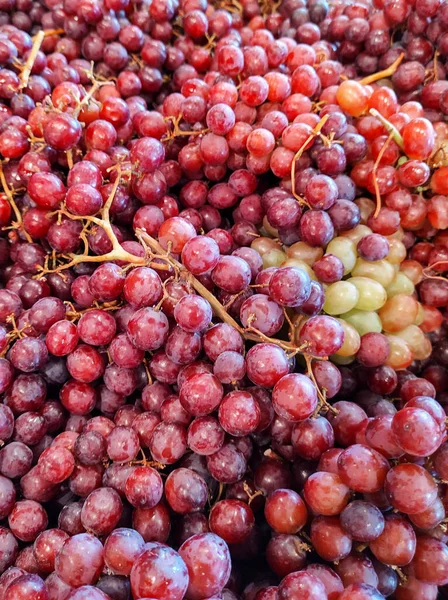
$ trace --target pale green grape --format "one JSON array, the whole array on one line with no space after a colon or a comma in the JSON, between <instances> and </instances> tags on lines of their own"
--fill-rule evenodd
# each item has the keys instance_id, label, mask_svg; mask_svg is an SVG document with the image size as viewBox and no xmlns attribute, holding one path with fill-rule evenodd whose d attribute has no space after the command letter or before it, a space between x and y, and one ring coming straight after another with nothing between
<instances>
[{"instance_id":1,"label":"pale green grape","mask_svg":"<svg viewBox=\"0 0 448 600\"><path fill-rule=\"evenodd\" d=\"M335 354L342 357L349 357L355 355L358 351L360 347L361 341L360 336L355 327L342 318L337 318L338 321L342 326L344 330L344 341L342 346Z\"/></svg>"},{"instance_id":2,"label":"pale green grape","mask_svg":"<svg viewBox=\"0 0 448 600\"><path fill-rule=\"evenodd\" d=\"M343 318L355 328L361 336L367 333L371 332L382 333L382 323L378 313L371 311L362 311L355 309L343 315Z\"/></svg>"},{"instance_id":3,"label":"pale green grape","mask_svg":"<svg viewBox=\"0 0 448 600\"><path fill-rule=\"evenodd\" d=\"M395 276L392 282L386 287L387 297L389 298L393 297L398 294L412 295L415 291L415 287L413 283L407 275L403 272L399 271Z\"/></svg>"},{"instance_id":4,"label":"pale green grape","mask_svg":"<svg viewBox=\"0 0 448 600\"><path fill-rule=\"evenodd\" d=\"M296 267L301 269L305 271L310 277L312 279L317 281L317 277L312 269L305 261L295 258L287 258L286 256L286 260L280 265L283 267Z\"/></svg>"},{"instance_id":5,"label":"pale green grape","mask_svg":"<svg viewBox=\"0 0 448 600\"><path fill-rule=\"evenodd\" d=\"M359 298L355 308L366 311L377 311L383 306L387 299L386 291L381 284L374 280L366 277L353 277L347 280L357 287L359 294Z\"/></svg>"},{"instance_id":6,"label":"pale green grape","mask_svg":"<svg viewBox=\"0 0 448 600\"><path fill-rule=\"evenodd\" d=\"M366 277L374 280L381 284L385 288L391 284L395 276L395 270L392 264L391 264L384 259L379 261L371 262L358 258L355 266L352 270L352 275L355 276Z\"/></svg>"},{"instance_id":7,"label":"pale green grape","mask_svg":"<svg viewBox=\"0 0 448 600\"><path fill-rule=\"evenodd\" d=\"M343 366L353 363L356 357L357 356L351 355L353 356L341 356L337 354L335 354L330 356L330 360L334 363Z\"/></svg>"},{"instance_id":8,"label":"pale green grape","mask_svg":"<svg viewBox=\"0 0 448 600\"><path fill-rule=\"evenodd\" d=\"M341 233L341 236L350 239L357 245L360 240L364 237L372 233L372 230L364 224L360 224L352 229Z\"/></svg>"},{"instance_id":9,"label":"pale green grape","mask_svg":"<svg viewBox=\"0 0 448 600\"><path fill-rule=\"evenodd\" d=\"M352 284L347 281L338 281L328 286L325 292L325 301L323 309L328 315L340 315L349 311L355 307L359 298L359 293L355 285Z\"/></svg>"},{"instance_id":10,"label":"pale green grape","mask_svg":"<svg viewBox=\"0 0 448 600\"><path fill-rule=\"evenodd\" d=\"M265 269L271 267L278 267L282 265L287 257L285 253L280 250L273 249L262 255L263 265Z\"/></svg>"},{"instance_id":11,"label":"pale green grape","mask_svg":"<svg viewBox=\"0 0 448 600\"><path fill-rule=\"evenodd\" d=\"M340 237L335 238L328 243L325 253L334 255L340 259L344 266L344 275L349 274L355 266L357 257L356 244L354 241L346 237Z\"/></svg>"}]
</instances>

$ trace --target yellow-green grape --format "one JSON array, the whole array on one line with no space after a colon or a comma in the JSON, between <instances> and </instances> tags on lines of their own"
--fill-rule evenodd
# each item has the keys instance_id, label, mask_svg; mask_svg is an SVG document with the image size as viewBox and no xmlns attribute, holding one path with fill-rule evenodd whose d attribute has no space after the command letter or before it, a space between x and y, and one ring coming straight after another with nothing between
<instances>
[{"instance_id":1,"label":"yellow-green grape","mask_svg":"<svg viewBox=\"0 0 448 600\"><path fill-rule=\"evenodd\" d=\"M346 357L352 356L356 354L360 348L361 340L360 336L356 328L346 321L344 319L338 318L338 322L342 325L344 332L344 341L342 346L335 354L339 356Z\"/></svg>"},{"instance_id":2,"label":"yellow-green grape","mask_svg":"<svg viewBox=\"0 0 448 600\"><path fill-rule=\"evenodd\" d=\"M325 301L323 309L328 315L340 315L349 311L355 307L359 298L359 293L356 287L347 281L338 281L328 286L325 292Z\"/></svg>"},{"instance_id":3,"label":"yellow-green grape","mask_svg":"<svg viewBox=\"0 0 448 600\"><path fill-rule=\"evenodd\" d=\"M356 243L347 237L336 237L327 244L326 253L334 255L341 260L344 266L344 275L349 274L355 266L357 257L356 247Z\"/></svg>"},{"instance_id":4,"label":"yellow-green grape","mask_svg":"<svg viewBox=\"0 0 448 600\"><path fill-rule=\"evenodd\" d=\"M365 197L361 197L355 200L355 204L357 204L360 210L361 216L361 223L366 223L369 217L376 209L376 205L374 201Z\"/></svg>"},{"instance_id":5,"label":"yellow-green grape","mask_svg":"<svg viewBox=\"0 0 448 600\"><path fill-rule=\"evenodd\" d=\"M310 278L317 281L317 277L311 267L304 261L299 259L293 258L289 258L285 256L285 261L279 266L286 267L296 267L306 271Z\"/></svg>"},{"instance_id":6,"label":"yellow-green grape","mask_svg":"<svg viewBox=\"0 0 448 600\"><path fill-rule=\"evenodd\" d=\"M394 334L405 341L411 349L416 360L424 360L430 356L432 351L432 346L430 341L423 331L415 324L412 324L402 330Z\"/></svg>"},{"instance_id":7,"label":"yellow-green grape","mask_svg":"<svg viewBox=\"0 0 448 600\"><path fill-rule=\"evenodd\" d=\"M418 312L418 302L411 296L403 294L397 294L395 297L389 298L383 307L378 311L385 331L389 333L394 333L403 330L414 322Z\"/></svg>"},{"instance_id":8,"label":"yellow-green grape","mask_svg":"<svg viewBox=\"0 0 448 600\"><path fill-rule=\"evenodd\" d=\"M388 238L389 246L389 253L385 259L392 264L400 265L406 257L407 252L406 248L402 242L398 239L392 239Z\"/></svg>"},{"instance_id":9,"label":"yellow-green grape","mask_svg":"<svg viewBox=\"0 0 448 600\"><path fill-rule=\"evenodd\" d=\"M341 233L341 237L345 237L350 239L357 245L360 240L364 237L372 233L372 230L364 224L359 224L354 228L350 230Z\"/></svg>"},{"instance_id":10,"label":"yellow-green grape","mask_svg":"<svg viewBox=\"0 0 448 600\"><path fill-rule=\"evenodd\" d=\"M281 250L280 244L270 238L263 236L254 239L251 244L251 248L258 252L262 257L266 253L271 250Z\"/></svg>"},{"instance_id":11,"label":"yellow-green grape","mask_svg":"<svg viewBox=\"0 0 448 600\"><path fill-rule=\"evenodd\" d=\"M323 248L319 247L313 247L302 241L300 241L293 244L288 248L286 250L287 257L301 260L311 266L318 260L323 257L324 252Z\"/></svg>"},{"instance_id":12,"label":"yellow-green grape","mask_svg":"<svg viewBox=\"0 0 448 600\"><path fill-rule=\"evenodd\" d=\"M376 281L386 288L391 284L395 276L395 271L392 265L385 259L379 261L371 262L358 258L355 266L351 272L353 276L367 277Z\"/></svg>"},{"instance_id":13,"label":"yellow-green grape","mask_svg":"<svg viewBox=\"0 0 448 600\"><path fill-rule=\"evenodd\" d=\"M372 311L362 311L354 309L349 312L344 314L343 318L355 328L361 336L371 332L381 333L383 328L381 320L378 314Z\"/></svg>"},{"instance_id":14,"label":"yellow-green grape","mask_svg":"<svg viewBox=\"0 0 448 600\"><path fill-rule=\"evenodd\" d=\"M386 291L381 284L374 280L366 277L353 277L347 280L347 281L355 285L359 293L359 298L355 308L360 310L371 311L377 311L384 305L387 299Z\"/></svg>"},{"instance_id":15,"label":"yellow-green grape","mask_svg":"<svg viewBox=\"0 0 448 600\"><path fill-rule=\"evenodd\" d=\"M334 363L343 366L353 363L356 357L357 356L351 355L353 356L342 356L334 354L330 356L330 360Z\"/></svg>"},{"instance_id":16,"label":"yellow-green grape","mask_svg":"<svg viewBox=\"0 0 448 600\"><path fill-rule=\"evenodd\" d=\"M405 369L413 362L414 358L412 350L405 340L395 335L387 335L390 346L389 356L385 364L396 370L400 370Z\"/></svg>"},{"instance_id":17,"label":"yellow-green grape","mask_svg":"<svg viewBox=\"0 0 448 600\"><path fill-rule=\"evenodd\" d=\"M404 239L404 231L401 226L397 229L398 230L389 236L386 236L389 242L394 239L401 241Z\"/></svg>"},{"instance_id":18,"label":"yellow-green grape","mask_svg":"<svg viewBox=\"0 0 448 600\"><path fill-rule=\"evenodd\" d=\"M422 305L419 301L418 304L418 310L417 315L414 321L414 325L420 326L423 323L424 319L424 315L425 315L423 306Z\"/></svg>"},{"instance_id":19,"label":"yellow-green grape","mask_svg":"<svg viewBox=\"0 0 448 600\"><path fill-rule=\"evenodd\" d=\"M278 238L278 230L272 226L269 222L267 218L267 216L266 215L263 219L263 228L266 232L267 234L273 238Z\"/></svg>"},{"instance_id":20,"label":"yellow-green grape","mask_svg":"<svg viewBox=\"0 0 448 600\"><path fill-rule=\"evenodd\" d=\"M279 267L283 264L287 257L285 253L278 249L272 249L262 255L263 265L265 269L271 267Z\"/></svg>"},{"instance_id":21,"label":"yellow-green grape","mask_svg":"<svg viewBox=\"0 0 448 600\"><path fill-rule=\"evenodd\" d=\"M398 294L402 294L411 295L414 293L415 287L412 281L408 278L406 274L401 271L399 271L395 276L394 280L392 281L390 285L386 287L386 290L388 298L392 298Z\"/></svg>"}]
</instances>

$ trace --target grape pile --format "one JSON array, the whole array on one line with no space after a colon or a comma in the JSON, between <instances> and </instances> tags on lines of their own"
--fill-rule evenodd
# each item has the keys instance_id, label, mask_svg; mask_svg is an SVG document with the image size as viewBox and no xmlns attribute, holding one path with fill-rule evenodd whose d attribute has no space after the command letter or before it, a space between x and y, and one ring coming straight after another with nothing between
<instances>
[{"instance_id":1,"label":"grape pile","mask_svg":"<svg viewBox=\"0 0 448 600\"><path fill-rule=\"evenodd\" d=\"M431 600L448 595L448 439L448 321L448 2L433 0L0 0L0 600Z\"/></svg>"}]
</instances>

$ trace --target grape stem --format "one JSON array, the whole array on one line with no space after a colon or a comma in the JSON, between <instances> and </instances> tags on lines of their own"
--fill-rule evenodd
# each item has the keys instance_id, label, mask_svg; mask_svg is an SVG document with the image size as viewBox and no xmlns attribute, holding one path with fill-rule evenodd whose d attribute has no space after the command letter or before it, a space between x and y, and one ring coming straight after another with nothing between
<instances>
[{"instance_id":1,"label":"grape stem","mask_svg":"<svg viewBox=\"0 0 448 600\"><path fill-rule=\"evenodd\" d=\"M65 30L62 28L56 28L58 29L54 29L44 30L44 37L48 37L54 35L60 35L65 34Z\"/></svg>"},{"instance_id":2,"label":"grape stem","mask_svg":"<svg viewBox=\"0 0 448 600\"><path fill-rule=\"evenodd\" d=\"M292 161L291 168L291 191L293 195L298 201L300 204L304 204L309 207L309 206L305 199L298 195L295 190L295 175L296 163L300 158L310 142L317 136L326 122L329 118L329 113L322 118L312 131L310 135L302 145L295 155Z\"/></svg>"},{"instance_id":3,"label":"grape stem","mask_svg":"<svg viewBox=\"0 0 448 600\"><path fill-rule=\"evenodd\" d=\"M56 212L73 220L87 221L95 224L99 226L104 230L112 245L112 250L104 255L69 254L70 262L61 265L51 270L44 268L40 269L39 277L52 272L59 272L83 262L104 262L121 261L131 263L136 266L142 266L147 264L146 258L134 255L126 251L119 242L112 227L110 220L110 207L113 201L120 182L120 172L115 181L110 194L101 212L101 217L89 216L81 216L73 215L63 208ZM168 266L158 263L150 263L150 266L158 270L169 270Z\"/></svg>"},{"instance_id":4,"label":"grape stem","mask_svg":"<svg viewBox=\"0 0 448 600\"><path fill-rule=\"evenodd\" d=\"M383 145L379 153L374 164L372 172L373 183L375 191L376 199L376 207L372 218L376 218L381 208L381 196L378 184L377 177L377 170L383 156L388 146L393 138L393 133L390 133L387 139Z\"/></svg>"},{"instance_id":5,"label":"grape stem","mask_svg":"<svg viewBox=\"0 0 448 600\"><path fill-rule=\"evenodd\" d=\"M399 57L387 68L383 70L368 76L360 80L361 85L369 85L379 80L387 78L392 76L397 70L399 66L404 58L405 54L401 53Z\"/></svg>"},{"instance_id":6,"label":"grape stem","mask_svg":"<svg viewBox=\"0 0 448 600\"><path fill-rule=\"evenodd\" d=\"M371 108L369 112L372 116L376 117L383 125L389 134L393 134L393 139L398 146L404 151L404 144L403 139L401 135L394 125L389 121L375 109Z\"/></svg>"},{"instance_id":7,"label":"grape stem","mask_svg":"<svg viewBox=\"0 0 448 600\"><path fill-rule=\"evenodd\" d=\"M443 276L433 275L430 271L436 267L443 265L445 265L445 270L448 270L448 261L446 260L440 260L442 261L437 261L434 263L425 267L422 271L423 276L427 279L439 280L447 282L446 281L448 280Z\"/></svg>"},{"instance_id":8,"label":"grape stem","mask_svg":"<svg viewBox=\"0 0 448 600\"><path fill-rule=\"evenodd\" d=\"M20 75L21 84L20 82L20 91L27 87L29 78L40 48L45 36L45 32L41 29L34 38L34 42L29 55Z\"/></svg>"},{"instance_id":9,"label":"grape stem","mask_svg":"<svg viewBox=\"0 0 448 600\"><path fill-rule=\"evenodd\" d=\"M77 118L84 107L88 105L88 104L100 87L109 83L110 82L104 81L99 81L94 77L93 70L93 62L92 67L90 71L86 71L87 77L91 80L92 84L89 90L86 94L81 100L76 108L73 112L73 116Z\"/></svg>"},{"instance_id":10,"label":"grape stem","mask_svg":"<svg viewBox=\"0 0 448 600\"><path fill-rule=\"evenodd\" d=\"M21 213L16 204L12 193L8 186L1 163L0 164L0 182L4 192L13 211L16 219L12 224L12 228L21 230L26 239L30 243L34 242L30 236L23 227L23 221Z\"/></svg>"},{"instance_id":11,"label":"grape stem","mask_svg":"<svg viewBox=\"0 0 448 600\"><path fill-rule=\"evenodd\" d=\"M324 387L321 391L312 369L312 363L313 357L307 354L304 355L304 356L307 367L306 375L311 379L314 384L316 388L319 401L318 405L312 417L317 417L322 409L325 407L326 411L330 411L334 414L338 414L340 412L330 404L329 404L326 398L326 390Z\"/></svg>"},{"instance_id":12,"label":"grape stem","mask_svg":"<svg viewBox=\"0 0 448 600\"><path fill-rule=\"evenodd\" d=\"M280 347L289 354L294 355L303 351L306 346L296 346L275 338L266 336L253 327L243 328L229 315L225 308L214 295L193 276L182 264L165 252L157 241L141 229L137 229L137 236L142 242L159 256L164 256L166 261L171 265L176 272L180 273L185 279L196 291L200 295L208 301L217 316L224 322L234 328L247 340L259 342L271 343Z\"/></svg>"},{"instance_id":13,"label":"grape stem","mask_svg":"<svg viewBox=\"0 0 448 600\"><path fill-rule=\"evenodd\" d=\"M206 128L199 130L191 130L185 131L180 129L179 124L182 118L182 115L178 115L176 118L171 116L166 118L166 121L172 124L173 129L167 133L167 135L160 140L163 142L169 141L177 137L182 136L188 136L201 135L206 133L210 130Z\"/></svg>"}]
</instances>

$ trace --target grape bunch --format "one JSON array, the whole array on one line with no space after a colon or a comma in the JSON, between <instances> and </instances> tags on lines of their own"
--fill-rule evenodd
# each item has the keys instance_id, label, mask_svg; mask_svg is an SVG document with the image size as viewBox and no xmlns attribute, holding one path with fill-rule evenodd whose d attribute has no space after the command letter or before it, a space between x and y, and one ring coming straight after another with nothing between
<instances>
[{"instance_id":1,"label":"grape bunch","mask_svg":"<svg viewBox=\"0 0 448 600\"><path fill-rule=\"evenodd\" d=\"M448 183L448 3L440 0L153 0L0 0L0 600L434 600L448 596L448 446L446 423L448 408Z\"/></svg>"}]
</instances>

